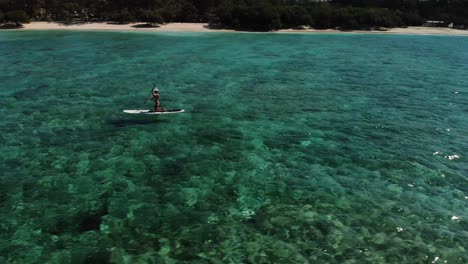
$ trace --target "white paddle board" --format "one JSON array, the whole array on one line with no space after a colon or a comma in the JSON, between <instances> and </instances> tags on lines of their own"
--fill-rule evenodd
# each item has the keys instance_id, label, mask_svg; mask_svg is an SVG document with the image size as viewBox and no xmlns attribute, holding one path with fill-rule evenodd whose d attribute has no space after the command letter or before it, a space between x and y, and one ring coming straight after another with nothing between
<instances>
[{"instance_id":1,"label":"white paddle board","mask_svg":"<svg viewBox=\"0 0 468 264\"><path fill-rule=\"evenodd\" d=\"M124 113L132 114L136 114L153 115L158 115L171 114L175 114L184 112L184 110L182 109L174 109L172 110L168 110L155 112L150 110L123 110Z\"/></svg>"}]
</instances>

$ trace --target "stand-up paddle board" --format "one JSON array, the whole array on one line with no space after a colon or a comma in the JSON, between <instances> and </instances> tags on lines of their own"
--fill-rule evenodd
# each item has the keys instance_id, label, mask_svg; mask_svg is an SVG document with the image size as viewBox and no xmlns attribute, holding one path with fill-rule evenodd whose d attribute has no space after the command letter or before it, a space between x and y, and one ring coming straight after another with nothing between
<instances>
[{"instance_id":1,"label":"stand-up paddle board","mask_svg":"<svg viewBox=\"0 0 468 264\"><path fill-rule=\"evenodd\" d=\"M153 115L158 115L171 114L175 114L184 112L184 109L172 109L174 110L169 110L154 112L156 111L146 110L123 110L124 113L132 114L136 114Z\"/></svg>"}]
</instances>

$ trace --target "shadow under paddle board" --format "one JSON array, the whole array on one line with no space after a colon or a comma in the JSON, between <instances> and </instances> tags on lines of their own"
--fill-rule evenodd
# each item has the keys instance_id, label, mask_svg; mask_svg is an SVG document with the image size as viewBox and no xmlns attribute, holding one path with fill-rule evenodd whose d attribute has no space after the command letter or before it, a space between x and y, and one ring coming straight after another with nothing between
<instances>
[{"instance_id":1,"label":"shadow under paddle board","mask_svg":"<svg viewBox=\"0 0 468 264\"><path fill-rule=\"evenodd\" d=\"M171 114L175 114L184 112L184 109L172 109L174 110L169 110L154 112L156 111L146 110L123 110L124 113L132 114L136 114L153 115L158 115Z\"/></svg>"}]
</instances>

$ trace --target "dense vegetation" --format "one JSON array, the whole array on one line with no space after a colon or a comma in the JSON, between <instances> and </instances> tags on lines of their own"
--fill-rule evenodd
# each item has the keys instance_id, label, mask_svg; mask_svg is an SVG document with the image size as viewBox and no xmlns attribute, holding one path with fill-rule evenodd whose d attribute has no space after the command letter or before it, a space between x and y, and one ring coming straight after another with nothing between
<instances>
[{"instance_id":1,"label":"dense vegetation","mask_svg":"<svg viewBox=\"0 0 468 264\"><path fill-rule=\"evenodd\" d=\"M176 22L208 22L231 28L255 30L268 30L294 27L303 25L318 28L369 29L380 27L395 27L420 25L426 20L441 20L452 22L457 26L468 25L468 0L462 0L315 0L132 0L0 0L0 21L26 22L30 19L37 20L73 21L114 21L122 23L136 21L145 21L151 23Z\"/></svg>"}]
</instances>

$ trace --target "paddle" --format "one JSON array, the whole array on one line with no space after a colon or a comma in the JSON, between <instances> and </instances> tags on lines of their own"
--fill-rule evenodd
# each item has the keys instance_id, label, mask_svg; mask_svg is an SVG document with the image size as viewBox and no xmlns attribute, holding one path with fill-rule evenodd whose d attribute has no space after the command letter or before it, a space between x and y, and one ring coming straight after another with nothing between
<instances>
[{"instance_id":1,"label":"paddle","mask_svg":"<svg viewBox=\"0 0 468 264\"><path fill-rule=\"evenodd\" d=\"M153 90L156 86L156 84L154 84L154 86L151 90L149 94L146 98L144 105L146 105L148 98L149 100L150 95L152 95Z\"/></svg>"}]
</instances>

